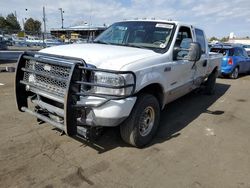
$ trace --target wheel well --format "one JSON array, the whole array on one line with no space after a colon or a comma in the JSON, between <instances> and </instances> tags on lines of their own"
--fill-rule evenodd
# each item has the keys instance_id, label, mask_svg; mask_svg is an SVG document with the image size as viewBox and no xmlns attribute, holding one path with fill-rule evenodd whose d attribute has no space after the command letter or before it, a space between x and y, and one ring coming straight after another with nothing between
<instances>
[{"instance_id":1,"label":"wheel well","mask_svg":"<svg viewBox=\"0 0 250 188\"><path fill-rule=\"evenodd\" d=\"M139 95L143 93L146 93L154 95L157 99L161 108L163 107L164 94L163 93L163 88L160 84L154 83L156 84L151 84L145 87L138 92L137 95Z\"/></svg>"},{"instance_id":2,"label":"wheel well","mask_svg":"<svg viewBox=\"0 0 250 188\"><path fill-rule=\"evenodd\" d=\"M218 67L217 66L213 69L212 73L215 73L217 74L217 78L219 74ZM218 73L216 73L216 72L217 72Z\"/></svg>"},{"instance_id":3,"label":"wheel well","mask_svg":"<svg viewBox=\"0 0 250 188\"><path fill-rule=\"evenodd\" d=\"M212 73L216 72L217 70L218 72L218 67L217 66L213 69Z\"/></svg>"}]
</instances>

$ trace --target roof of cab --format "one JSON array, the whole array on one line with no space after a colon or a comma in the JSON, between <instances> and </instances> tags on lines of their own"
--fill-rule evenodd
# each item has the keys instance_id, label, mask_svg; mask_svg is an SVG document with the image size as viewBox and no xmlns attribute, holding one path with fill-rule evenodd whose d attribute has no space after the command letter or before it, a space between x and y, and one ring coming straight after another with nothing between
<instances>
[{"instance_id":1,"label":"roof of cab","mask_svg":"<svg viewBox=\"0 0 250 188\"><path fill-rule=\"evenodd\" d=\"M120 22L124 22L128 21L131 22L129 21L133 22L134 20L134 22L138 21L147 22L162 22L169 23L178 24L181 22L177 21L170 20L158 19L131 19L129 20L118 21Z\"/></svg>"},{"instance_id":2,"label":"roof of cab","mask_svg":"<svg viewBox=\"0 0 250 188\"><path fill-rule=\"evenodd\" d=\"M194 28L201 29L197 27L192 25L193 24L190 24L178 21L161 19L127 19L129 20L117 21L120 22L134 22L138 21L145 22L158 22L169 23L177 25L186 26L190 26Z\"/></svg>"}]
</instances>

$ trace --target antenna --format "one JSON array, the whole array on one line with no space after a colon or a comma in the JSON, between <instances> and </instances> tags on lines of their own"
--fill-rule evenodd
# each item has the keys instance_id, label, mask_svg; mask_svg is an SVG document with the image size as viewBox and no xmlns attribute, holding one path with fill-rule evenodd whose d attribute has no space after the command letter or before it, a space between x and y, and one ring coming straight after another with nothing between
<instances>
[{"instance_id":1,"label":"antenna","mask_svg":"<svg viewBox=\"0 0 250 188\"><path fill-rule=\"evenodd\" d=\"M61 13L61 20L62 24L61 28L63 29L64 28L63 24L64 20L63 16L64 10L61 8L59 8L59 9Z\"/></svg>"},{"instance_id":2,"label":"antenna","mask_svg":"<svg viewBox=\"0 0 250 188\"><path fill-rule=\"evenodd\" d=\"M44 45L44 41L46 32L46 17L45 12L45 8L43 5L43 18L44 26L43 39L43 43Z\"/></svg>"},{"instance_id":3,"label":"antenna","mask_svg":"<svg viewBox=\"0 0 250 188\"><path fill-rule=\"evenodd\" d=\"M90 9L90 13L89 22L89 26L92 25L92 7L93 9L92 5L93 7L92 2L91 0Z\"/></svg>"},{"instance_id":4,"label":"antenna","mask_svg":"<svg viewBox=\"0 0 250 188\"><path fill-rule=\"evenodd\" d=\"M44 33L46 33L46 20L45 7L43 5L43 15L44 29Z\"/></svg>"}]
</instances>

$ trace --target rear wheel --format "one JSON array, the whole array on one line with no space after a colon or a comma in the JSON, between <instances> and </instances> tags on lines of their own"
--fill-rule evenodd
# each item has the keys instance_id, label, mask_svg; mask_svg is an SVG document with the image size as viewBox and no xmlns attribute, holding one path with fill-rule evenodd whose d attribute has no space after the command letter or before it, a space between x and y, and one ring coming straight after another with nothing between
<instances>
[{"instance_id":1,"label":"rear wheel","mask_svg":"<svg viewBox=\"0 0 250 188\"><path fill-rule=\"evenodd\" d=\"M240 68L236 67L235 68L231 74L230 73L230 78L235 79L237 79L239 75L239 69Z\"/></svg>"},{"instance_id":2,"label":"rear wheel","mask_svg":"<svg viewBox=\"0 0 250 188\"><path fill-rule=\"evenodd\" d=\"M121 136L125 142L126 142L132 145L140 148L144 146L150 142L155 134L159 124L160 116L160 108L158 100L153 95L149 94L144 94L139 96L135 105L129 117L121 124L120 129Z\"/></svg>"},{"instance_id":3,"label":"rear wheel","mask_svg":"<svg viewBox=\"0 0 250 188\"><path fill-rule=\"evenodd\" d=\"M208 78L205 84L205 93L209 95L211 95L215 93L215 88L217 75L218 73L217 71L213 71L208 77Z\"/></svg>"}]
</instances>

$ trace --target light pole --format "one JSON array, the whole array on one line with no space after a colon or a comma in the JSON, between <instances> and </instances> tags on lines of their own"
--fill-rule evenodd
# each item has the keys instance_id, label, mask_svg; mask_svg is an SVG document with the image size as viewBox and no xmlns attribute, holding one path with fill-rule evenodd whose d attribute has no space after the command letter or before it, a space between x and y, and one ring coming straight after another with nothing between
<instances>
[{"instance_id":1,"label":"light pole","mask_svg":"<svg viewBox=\"0 0 250 188\"><path fill-rule=\"evenodd\" d=\"M62 8L59 8L60 12L61 12L61 16L62 26L61 28L63 28L63 20L64 22L63 14L64 12Z\"/></svg>"},{"instance_id":2,"label":"light pole","mask_svg":"<svg viewBox=\"0 0 250 188\"><path fill-rule=\"evenodd\" d=\"M23 29L25 33L25 27L24 29L25 25L25 24L27 20L27 13L28 9L26 7L25 10L26 14L25 14L26 16L23 20L22 18L23 25Z\"/></svg>"},{"instance_id":3,"label":"light pole","mask_svg":"<svg viewBox=\"0 0 250 188\"><path fill-rule=\"evenodd\" d=\"M45 8L43 5L43 20L44 26L43 39L43 44L45 47L45 42L46 28L46 19ZM47 37L46 36L46 38L47 38Z\"/></svg>"}]
</instances>

